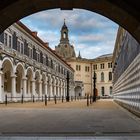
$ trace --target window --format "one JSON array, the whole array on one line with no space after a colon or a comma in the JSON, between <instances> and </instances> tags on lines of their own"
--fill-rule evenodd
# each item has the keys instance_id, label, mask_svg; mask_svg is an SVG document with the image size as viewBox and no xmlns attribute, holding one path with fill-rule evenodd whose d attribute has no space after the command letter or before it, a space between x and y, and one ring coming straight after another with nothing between
<instances>
[{"instance_id":1,"label":"window","mask_svg":"<svg viewBox=\"0 0 140 140\"><path fill-rule=\"evenodd\" d=\"M85 66L85 71L88 72L89 72L89 66Z\"/></svg>"},{"instance_id":2,"label":"window","mask_svg":"<svg viewBox=\"0 0 140 140\"><path fill-rule=\"evenodd\" d=\"M37 54L37 61L40 62L40 56L39 52L35 53Z\"/></svg>"},{"instance_id":3,"label":"window","mask_svg":"<svg viewBox=\"0 0 140 140\"><path fill-rule=\"evenodd\" d=\"M8 37L7 33L4 33L4 43L7 47L8 44L7 39L8 41Z\"/></svg>"},{"instance_id":4,"label":"window","mask_svg":"<svg viewBox=\"0 0 140 140\"><path fill-rule=\"evenodd\" d=\"M101 82L104 82L104 73L102 71L101 76Z\"/></svg>"},{"instance_id":5,"label":"window","mask_svg":"<svg viewBox=\"0 0 140 140\"><path fill-rule=\"evenodd\" d=\"M105 94L105 92L104 87L101 87L101 93L103 97Z\"/></svg>"},{"instance_id":6,"label":"window","mask_svg":"<svg viewBox=\"0 0 140 140\"><path fill-rule=\"evenodd\" d=\"M81 70L81 66L79 64L79 72Z\"/></svg>"},{"instance_id":7,"label":"window","mask_svg":"<svg viewBox=\"0 0 140 140\"><path fill-rule=\"evenodd\" d=\"M113 80L112 79L112 72L109 72L109 81Z\"/></svg>"},{"instance_id":8,"label":"window","mask_svg":"<svg viewBox=\"0 0 140 140\"><path fill-rule=\"evenodd\" d=\"M112 68L112 63L108 63L108 68Z\"/></svg>"},{"instance_id":9,"label":"window","mask_svg":"<svg viewBox=\"0 0 140 140\"><path fill-rule=\"evenodd\" d=\"M24 49L23 42L20 40L18 40L17 43L17 51L23 54L24 54Z\"/></svg>"},{"instance_id":10,"label":"window","mask_svg":"<svg viewBox=\"0 0 140 140\"><path fill-rule=\"evenodd\" d=\"M11 35L8 33L4 33L4 42L5 46L7 46L11 48L12 46L12 35Z\"/></svg>"},{"instance_id":11,"label":"window","mask_svg":"<svg viewBox=\"0 0 140 140\"><path fill-rule=\"evenodd\" d=\"M46 60L44 54L43 56L43 64L45 65L46 64Z\"/></svg>"},{"instance_id":12,"label":"window","mask_svg":"<svg viewBox=\"0 0 140 140\"><path fill-rule=\"evenodd\" d=\"M80 65L76 65L76 71L80 71L81 70L81 66Z\"/></svg>"},{"instance_id":13,"label":"window","mask_svg":"<svg viewBox=\"0 0 140 140\"><path fill-rule=\"evenodd\" d=\"M12 45L12 36L9 35L9 46L11 49Z\"/></svg>"},{"instance_id":14,"label":"window","mask_svg":"<svg viewBox=\"0 0 140 140\"><path fill-rule=\"evenodd\" d=\"M97 70L97 64L95 64L94 66L93 64L93 69L96 70Z\"/></svg>"},{"instance_id":15,"label":"window","mask_svg":"<svg viewBox=\"0 0 140 140\"><path fill-rule=\"evenodd\" d=\"M66 36L66 32L63 33L63 37L65 40Z\"/></svg>"},{"instance_id":16,"label":"window","mask_svg":"<svg viewBox=\"0 0 140 140\"><path fill-rule=\"evenodd\" d=\"M104 63L102 64L100 64L100 68L103 69L104 69Z\"/></svg>"},{"instance_id":17,"label":"window","mask_svg":"<svg viewBox=\"0 0 140 140\"><path fill-rule=\"evenodd\" d=\"M31 47L29 47L29 58L32 58L33 56L33 51Z\"/></svg>"}]
</instances>

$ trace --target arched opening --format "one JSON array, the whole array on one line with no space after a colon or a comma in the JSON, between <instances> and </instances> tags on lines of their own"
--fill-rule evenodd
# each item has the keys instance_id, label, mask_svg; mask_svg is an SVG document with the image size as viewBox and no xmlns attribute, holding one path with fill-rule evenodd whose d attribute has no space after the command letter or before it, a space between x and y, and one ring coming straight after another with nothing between
<instances>
[{"instance_id":1,"label":"arched opening","mask_svg":"<svg viewBox=\"0 0 140 140\"><path fill-rule=\"evenodd\" d=\"M23 93L23 77L25 76L24 73L24 69L22 65L20 64L18 64L16 68L16 74L15 72L16 76L16 93L21 94Z\"/></svg>"},{"instance_id":2,"label":"arched opening","mask_svg":"<svg viewBox=\"0 0 140 140\"><path fill-rule=\"evenodd\" d=\"M6 94L12 97L12 93L11 95L12 91L12 76L14 75L13 72L13 65L11 61L12 60L6 59L5 59L2 64L2 68L3 74L2 78L3 80L2 79L3 83L2 85L4 94L3 95L2 93L3 99L5 94Z\"/></svg>"},{"instance_id":3,"label":"arched opening","mask_svg":"<svg viewBox=\"0 0 140 140\"><path fill-rule=\"evenodd\" d=\"M50 98L51 95L51 80L50 76L48 76L47 87L47 93Z\"/></svg>"},{"instance_id":4,"label":"arched opening","mask_svg":"<svg viewBox=\"0 0 140 140\"><path fill-rule=\"evenodd\" d=\"M0 13L2 21L1 19L0 24L0 31L2 31L16 21L28 15L44 10L50 9L59 8L63 10L71 10L74 8L84 9L99 13L100 14L109 18L123 27L127 30L140 42L140 26L139 11L139 7L137 3L138 2L122 1L107 1L109 0L103 1L94 1L88 0L82 1L84 0L77 0L73 1L65 0L60 1L52 0L48 1L50 2L42 1L32 1L30 4L28 1L18 0L14 0L10 1L3 1L0 3L1 7ZM21 11L19 12L15 12L17 11Z\"/></svg>"},{"instance_id":5,"label":"arched opening","mask_svg":"<svg viewBox=\"0 0 140 140\"><path fill-rule=\"evenodd\" d=\"M28 67L26 76L27 78L27 87L26 92L28 95L32 95L32 84L33 76L33 72L31 68L29 68Z\"/></svg>"},{"instance_id":6,"label":"arched opening","mask_svg":"<svg viewBox=\"0 0 140 140\"><path fill-rule=\"evenodd\" d=\"M52 78L52 95L54 98L55 94L55 80L53 76Z\"/></svg>"},{"instance_id":7,"label":"arched opening","mask_svg":"<svg viewBox=\"0 0 140 140\"><path fill-rule=\"evenodd\" d=\"M42 74L42 93L43 97L45 94L46 88L45 90L46 86L45 88L46 80L46 75L44 74Z\"/></svg>"},{"instance_id":8,"label":"arched opening","mask_svg":"<svg viewBox=\"0 0 140 140\"><path fill-rule=\"evenodd\" d=\"M104 82L104 73L102 71L101 76L101 82Z\"/></svg>"},{"instance_id":9,"label":"arched opening","mask_svg":"<svg viewBox=\"0 0 140 140\"><path fill-rule=\"evenodd\" d=\"M77 97L81 97L82 95L82 87L78 86L76 87L75 88L75 96Z\"/></svg>"},{"instance_id":10,"label":"arched opening","mask_svg":"<svg viewBox=\"0 0 140 140\"><path fill-rule=\"evenodd\" d=\"M40 95L40 75L38 71L36 71L35 74L35 91L38 96Z\"/></svg>"}]
</instances>

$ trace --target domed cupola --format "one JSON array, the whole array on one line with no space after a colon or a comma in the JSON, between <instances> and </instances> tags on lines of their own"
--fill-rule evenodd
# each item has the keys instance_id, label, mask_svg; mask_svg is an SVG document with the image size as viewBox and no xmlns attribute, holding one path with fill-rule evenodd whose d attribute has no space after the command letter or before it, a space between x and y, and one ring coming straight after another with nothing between
<instances>
[{"instance_id":1,"label":"domed cupola","mask_svg":"<svg viewBox=\"0 0 140 140\"><path fill-rule=\"evenodd\" d=\"M64 20L64 23L61 29L61 36L60 43L64 44L68 44L69 42L68 33L68 29L65 22L65 18Z\"/></svg>"}]
</instances>

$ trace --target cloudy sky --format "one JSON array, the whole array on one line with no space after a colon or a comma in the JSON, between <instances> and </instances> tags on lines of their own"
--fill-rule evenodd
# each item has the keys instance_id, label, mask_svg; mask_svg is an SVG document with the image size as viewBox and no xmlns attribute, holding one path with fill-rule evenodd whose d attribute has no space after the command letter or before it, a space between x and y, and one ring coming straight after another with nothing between
<instances>
[{"instance_id":1,"label":"cloudy sky","mask_svg":"<svg viewBox=\"0 0 140 140\"><path fill-rule=\"evenodd\" d=\"M66 24L69 30L69 37L70 43L74 45L77 56L80 50L81 56L85 58L94 58L101 55L111 53L113 52L114 45L118 27L118 25L112 21L98 14L85 10L74 9L73 11L62 11L58 9L54 9L56 10L48 10L31 15L21 20L27 27L33 31L37 31L38 32L38 36L45 42L49 42L49 46L54 50L55 46L59 44L60 36L60 31L64 21L65 18L66 20Z\"/></svg>"}]
</instances>

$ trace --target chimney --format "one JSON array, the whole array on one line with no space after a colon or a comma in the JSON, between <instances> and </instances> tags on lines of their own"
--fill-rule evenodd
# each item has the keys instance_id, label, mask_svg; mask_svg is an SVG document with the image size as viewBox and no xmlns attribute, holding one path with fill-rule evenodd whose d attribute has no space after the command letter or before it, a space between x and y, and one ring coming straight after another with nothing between
<instances>
[{"instance_id":1,"label":"chimney","mask_svg":"<svg viewBox=\"0 0 140 140\"><path fill-rule=\"evenodd\" d=\"M48 48L49 46L49 42L45 42L45 44Z\"/></svg>"},{"instance_id":2,"label":"chimney","mask_svg":"<svg viewBox=\"0 0 140 140\"><path fill-rule=\"evenodd\" d=\"M33 31L32 34L37 37L37 31Z\"/></svg>"}]
</instances>

